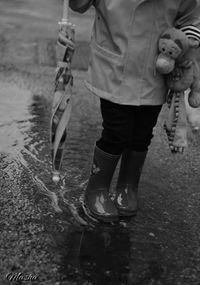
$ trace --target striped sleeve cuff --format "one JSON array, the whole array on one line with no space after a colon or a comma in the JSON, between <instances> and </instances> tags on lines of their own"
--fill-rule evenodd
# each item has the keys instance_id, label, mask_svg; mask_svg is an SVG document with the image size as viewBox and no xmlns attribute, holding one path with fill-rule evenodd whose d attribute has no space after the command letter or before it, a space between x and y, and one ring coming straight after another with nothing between
<instances>
[{"instance_id":1,"label":"striped sleeve cuff","mask_svg":"<svg viewBox=\"0 0 200 285\"><path fill-rule=\"evenodd\" d=\"M184 32L188 37L196 40L200 42L200 29L199 29L196 27L192 25L187 25L189 26L186 26L179 29Z\"/></svg>"}]
</instances>

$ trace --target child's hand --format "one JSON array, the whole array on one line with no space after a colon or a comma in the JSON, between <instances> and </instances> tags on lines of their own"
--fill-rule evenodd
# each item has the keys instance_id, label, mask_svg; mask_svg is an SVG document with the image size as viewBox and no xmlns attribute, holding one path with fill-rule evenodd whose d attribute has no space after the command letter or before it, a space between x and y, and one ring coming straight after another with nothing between
<instances>
[{"instance_id":1,"label":"child's hand","mask_svg":"<svg viewBox=\"0 0 200 285\"><path fill-rule=\"evenodd\" d=\"M71 9L77 12L83 13L92 5L93 1L94 0L70 0L69 3Z\"/></svg>"},{"instance_id":2,"label":"child's hand","mask_svg":"<svg viewBox=\"0 0 200 285\"><path fill-rule=\"evenodd\" d=\"M200 42L198 40L191 38L189 40L189 44L190 48L198 48L200 46Z\"/></svg>"}]
</instances>

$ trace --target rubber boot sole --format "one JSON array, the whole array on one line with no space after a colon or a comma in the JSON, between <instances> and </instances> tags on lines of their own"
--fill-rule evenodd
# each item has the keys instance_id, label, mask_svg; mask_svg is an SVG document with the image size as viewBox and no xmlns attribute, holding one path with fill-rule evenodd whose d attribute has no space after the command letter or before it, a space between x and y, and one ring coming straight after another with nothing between
<instances>
[{"instance_id":1,"label":"rubber boot sole","mask_svg":"<svg viewBox=\"0 0 200 285\"><path fill-rule=\"evenodd\" d=\"M119 221L119 217L117 216L113 216L105 217L92 212L87 206L86 201L85 203L85 198L84 200L83 198L82 207L86 215L90 217L96 219L94 220L101 221L106 223L110 223Z\"/></svg>"}]
</instances>

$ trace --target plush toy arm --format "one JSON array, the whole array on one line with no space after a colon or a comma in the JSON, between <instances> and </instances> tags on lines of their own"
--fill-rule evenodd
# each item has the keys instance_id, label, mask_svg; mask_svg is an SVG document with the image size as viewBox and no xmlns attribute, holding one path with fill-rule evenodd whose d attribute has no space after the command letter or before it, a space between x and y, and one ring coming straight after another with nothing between
<instances>
[{"instance_id":1,"label":"plush toy arm","mask_svg":"<svg viewBox=\"0 0 200 285\"><path fill-rule=\"evenodd\" d=\"M193 75L194 73L193 81L190 87L191 90L188 97L188 101L190 106L194 108L196 108L200 107L200 74L199 67L197 62L196 57L197 48L200 47L200 29L192 25L187 25L189 26L182 27L181 29L187 36L190 40L190 47L189 51L185 55L187 59L192 61L193 69Z\"/></svg>"},{"instance_id":2,"label":"plush toy arm","mask_svg":"<svg viewBox=\"0 0 200 285\"><path fill-rule=\"evenodd\" d=\"M193 63L192 60L188 59L184 59L186 60L180 62L178 65L179 67L186 68L187 69L191 67Z\"/></svg>"},{"instance_id":3,"label":"plush toy arm","mask_svg":"<svg viewBox=\"0 0 200 285\"><path fill-rule=\"evenodd\" d=\"M195 84L192 85L192 88L190 93L189 94L188 100L189 104L192 108L196 108L200 107L200 86L199 82L197 83L196 81Z\"/></svg>"},{"instance_id":4,"label":"plush toy arm","mask_svg":"<svg viewBox=\"0 0 200 285\"><path fill-rule=\"evenodd\" d=\"M190 88L191 90L188 97L188 101L190 106L194 108L196 108L200 107L200 75L199 67L197 62L195 62L193 63L194 67L193 70L194 74L194 78L192 84Z\"/></svg>"}]
</instances>

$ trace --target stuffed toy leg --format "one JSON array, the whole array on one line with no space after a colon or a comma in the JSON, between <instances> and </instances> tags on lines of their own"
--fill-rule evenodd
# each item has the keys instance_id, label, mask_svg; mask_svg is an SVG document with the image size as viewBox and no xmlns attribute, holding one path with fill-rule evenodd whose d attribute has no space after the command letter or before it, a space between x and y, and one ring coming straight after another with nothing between
<instances>
[{"instance_id":1,"label":"stuffed toy leg","mask_svg":"<svg viewBox=\"0 0 200 285\"><path fill-rule=\"evenodd\" d=\"M165 122L164 127L166 131L168 138L170 148L172 152L177 153L177 152L182 154L187 146L187 124L186 107L185 103L184 92L177 92L171 91L168 96L168 107L169 109L168 116Z\"/></svg>"}]
</instances>

